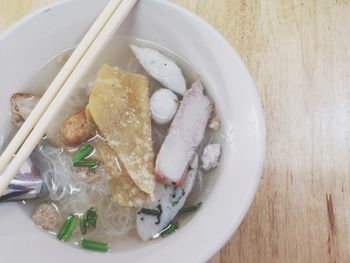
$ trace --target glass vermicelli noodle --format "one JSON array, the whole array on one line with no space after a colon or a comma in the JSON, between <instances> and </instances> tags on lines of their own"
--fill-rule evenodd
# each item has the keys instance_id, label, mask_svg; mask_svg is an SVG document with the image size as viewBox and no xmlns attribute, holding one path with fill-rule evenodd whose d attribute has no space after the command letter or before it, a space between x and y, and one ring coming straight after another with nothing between
<instances>
[{"instance_id":1,"label":"glass vermicelli noodle","mask_svg":"<svg viewBox=\"0 0 350 263\"><path fill-rule=\"evenodd\" d=\"M112 39L99 59L88 74L70 97L49 127L46 134L30 157L42 181L42 188L38 199L26 202L33 205L24 206L29 210L35 224L40 228L71 244L84 246L83 240L97 241L96 250L117 247L125 239L132 239L135 244L158 238L163 238L176 232L200 207L210 192L207 185L217 177L221 148L220 120L202 76L185 60L167 49L145 41L120 36L116 39ZM20 126L29 114L21 109L24 104L26 110L33 107L62 66L65 59L72 53L68 50L46 63L36 74L23 93L17 93L12 96L11 117L16 126Z\"/></svg>"},{"instance_id":2,"label":"glass vermicelli noodle","mask_svg":"<svg viewBox=\"0 0 350 263\"><path fill-rule=\"evenodd\" d=\"M74 175L73 168L71 164L71 157L64 153L62 149L56 148L44 143L38 147L38 148L32 155L33 160L40 165L36 167L40 170L44 185L44 190L48 195L48 199L54 202L57 207L63 215L68 215L74 211L78 214L82 214L92 206L95 208L99 216L96 229L86 236L94 237L110 242L114 239L126 234L135 227L135 209L118 207L111 202L111 191L108 182L107 177L102 168L98 171L100 175L99 179L92 184L84 182L84 180Z\"/></svg>"}]
</instances>

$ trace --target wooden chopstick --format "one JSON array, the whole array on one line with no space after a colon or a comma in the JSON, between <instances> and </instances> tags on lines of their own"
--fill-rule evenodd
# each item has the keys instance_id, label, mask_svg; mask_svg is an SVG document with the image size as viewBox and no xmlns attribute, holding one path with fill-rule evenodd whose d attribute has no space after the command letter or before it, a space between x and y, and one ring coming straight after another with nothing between
<instances>
[{"instance_id":1,"label":"wooden chopstick","mask_svg":"<svg viewBox=\"0 0 350 263\"><path fill-rule=\"evenodd\" d=\"M27 122L26 128L29 130L24 130L22 135L17 138L13 145L16 146L5 152L7 153L11 153L12 156L19 147L19 150L8 165L3 173L0 177L0 196L13 178L20 167L23 163L30 155L43 136L49 124L53 121L55 116L68 98L73 90L78 84L82 78L88 71L117 29L124 20L136 2L138 0L124 0L118 5L119 0L111 0L106 9L109 5L112 9L112 4L117 6L112 15L106 21L101 30L94 33L97 35L83 54L70 75L68 71L63 72L68 75L65 82L62 80L56 80L58 77L63 78L63 74L59 74L54 81L57 85L62 82L62 87L52 101L46 109L42 106L45 112L41 113L38 109L36 114L40 114L40 118L33 117L30 119L32 123ZM11 156L4 156L4 160L11 160ZM105 10L101 14L101 16L110 13ZM27 138L25 140L26 134L29 134ZM89 37L93 33L89 32ZM34 111L31 115L35 115ZM35 125L36 118L38 120ZM7 164L3 160L3 164ZM19 145L23 142L22 146ZM24 139L21 141L18 139Z\"/></svg>"},{"instance_id":2,"label":"wooden chopstick","mask_svg":"<svg viewBox=\"0 0 350 263\"><path fill-rule=\"evenodd\" d=\"M32 112L5 149L0 158L0 172L4 170L9 161L13 158L14 155L28 135L52 101L62 86L71 74L83 56L96 38L98 34L102 29L120 4L122 0L111 0L106 6L84 37L63 67L46 91Z\"/></svg>"}]
</instances>

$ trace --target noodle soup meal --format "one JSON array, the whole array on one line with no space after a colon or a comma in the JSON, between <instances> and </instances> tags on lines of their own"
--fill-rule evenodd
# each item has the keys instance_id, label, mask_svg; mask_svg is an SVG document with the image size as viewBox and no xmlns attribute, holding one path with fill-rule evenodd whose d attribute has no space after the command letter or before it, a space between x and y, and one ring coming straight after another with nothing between
<instances>
[{"instance_id":1,"label":"noodle soup meal","mask_svg":"<svg viewBox=\"0 0 350 263\"><path fill-rule=\"evenodd\" d=\"M69 244L86 249L103 252L115 249L126 239L137 243L164 238L175 233L180 228L201 208L208 178L217 177L222 141L219 117L202 76L189 62L165 48L145 41L118 36L112 39L89 73L75 90L59 113L30 157L22 166L0 200L5 201L23 201L24 207L38 228ZM73 51L67 49L40 68L27 87L12 95L10 116L13 123L13 130L21 126L33 109L48 86Z\"/></svg>"}]
</instances>

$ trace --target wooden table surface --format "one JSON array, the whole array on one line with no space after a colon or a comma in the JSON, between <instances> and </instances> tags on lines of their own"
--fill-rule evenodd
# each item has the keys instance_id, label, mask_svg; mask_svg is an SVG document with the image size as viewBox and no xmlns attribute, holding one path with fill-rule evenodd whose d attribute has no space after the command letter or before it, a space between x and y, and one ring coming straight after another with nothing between
<instances>
[{"instance_id":1,"label":"wooden table surface","mask_svg":"<svg viewBox=\"0 0 350 263\"><path fill-rule=\"evenodd\" d=\"M264 174L254 202L247 216L238 230L227 245L210 262L350 262L350 51L350 1L346 0L200 0L174 0L179 4L191 10L204 18L226 37L242 57L255 81L262 100L266 120L267 138L267 158ZM42 5L47 4L56 0L0 0L0 31L4 30L21 16Z\"/></svg>"}]
</instances>

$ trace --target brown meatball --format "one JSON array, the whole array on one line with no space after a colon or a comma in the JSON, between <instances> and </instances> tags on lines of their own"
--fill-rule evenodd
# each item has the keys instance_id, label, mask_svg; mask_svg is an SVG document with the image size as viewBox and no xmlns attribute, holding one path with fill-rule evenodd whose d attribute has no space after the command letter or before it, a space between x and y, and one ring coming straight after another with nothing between
<instances>
[{"instance_id":1,"label":"brown meatball","mask_svg":"<svg viewBox=\"0 0 350 263\"><path fill-rule=\"evenodd\" d=\"M41 227L45 230L52 231L56 230L58 228L62 221L61 215L60 214L54 205L45 203L39 206L36 210L32 216L34 223Z\"/></svg>"},{"instance_id":2,"label":"brown meatball","mask_svg":"<svg viewBox=\"0 0 350 263\"><path fill-rule=\"evenodd\" d=\"M93 130L91 126L89 125L86 117L85 112L80 112L75 114L71 115L65 119L61 126L60 133L60 137L63 144L67 146L76 146L83 143L85 141L93 136Z\"/></svg>"}]
</instances>

